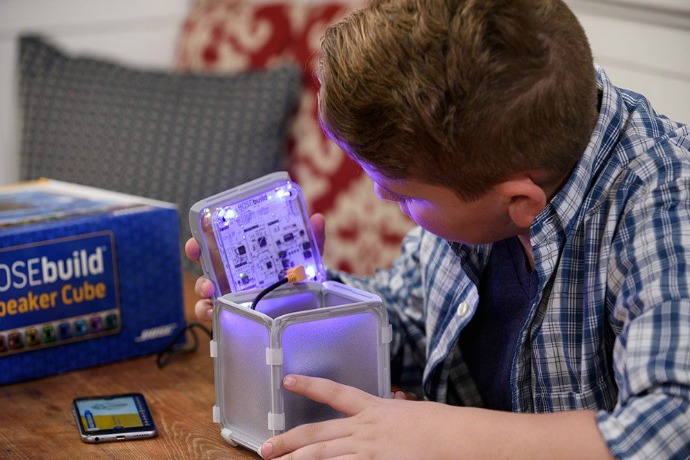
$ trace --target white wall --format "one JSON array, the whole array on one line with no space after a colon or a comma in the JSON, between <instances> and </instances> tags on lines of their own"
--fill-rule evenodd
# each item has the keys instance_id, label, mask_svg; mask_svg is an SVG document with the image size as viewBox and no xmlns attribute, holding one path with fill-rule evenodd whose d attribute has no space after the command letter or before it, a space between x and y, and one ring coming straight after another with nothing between
<instances>
[{"instance_id":1,"label":"white wall","mask_svg":"<svg viewBox=\"0 0 690 460\"><path fill-rule=\"evenodd\" d=\"M690 124L690 0L566 0L578 17L587 32L596 62L603 66L608 75L617 86L640 92L648 97L657 110L674 119Z\"/></svg>"},{"instance_id":2,"label":"white wall","mask_svg":"<svg viewBox=\"0 0 690 460\"><path fill-rule=\"evenodd\" d=\"M103 56L134 65L159 68L172 68L176 41L186 13L192 0L0 0L0 184L15 182L19 176L18 161L19 139L17 115L17 96L16 63L18 58L17 37L23 32L39 32L49 37L58 45L72 52Z\"/></svg>"},{"instance_id":3,"label":"white wall","mask_svg":"<svg viewBox=\"0 0 690 460\"><path fill-rule=\"evenodd\" d=\"M135 65L168 68L172 67L176 41L182 22L192 0L0 0L0 185L18 180L18 133L16 87L17 36L23 32L42 32L71 52L80 52L112 58ZM581 20L590 38L597 62L603 65L616 84L643 93L649 97L658 109L670 117L690 123L690 0L566 0Z\"/></svg>"}]
</instances>

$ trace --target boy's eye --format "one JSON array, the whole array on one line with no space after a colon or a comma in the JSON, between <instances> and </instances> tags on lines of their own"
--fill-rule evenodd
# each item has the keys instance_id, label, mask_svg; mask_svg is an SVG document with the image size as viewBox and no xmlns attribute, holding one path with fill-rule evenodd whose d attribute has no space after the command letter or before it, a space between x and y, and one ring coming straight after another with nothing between
<instances>
[{"instance_id":1,"label":"boy's eye","mask_svg":"<svg viewBox=\"0 0 690 460\"><path fill-rule=\"evenodd\" d=\"M405 202L409 200L409 198L404 196L399 195L395 193L376 184L375 186L375 190L380 199L388 201L397 202Z\"/></svg>"}]
</instances>

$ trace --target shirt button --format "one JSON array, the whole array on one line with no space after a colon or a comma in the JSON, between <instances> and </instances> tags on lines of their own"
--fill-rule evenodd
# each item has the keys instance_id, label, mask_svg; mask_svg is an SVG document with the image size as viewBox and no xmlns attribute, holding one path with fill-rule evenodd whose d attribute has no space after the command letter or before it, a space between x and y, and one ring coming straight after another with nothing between
<instances>
[{"instance_id":1,"label":"shirt button","mask_svg":"<svg viewBox=\"0 0 690 460\"><path fill-rule=\"evenodd\" d=\"M470 308L468 302L464 301L458 305L457 312L457 316L460 317L464 317L468 312Z\"/></svg>"}]
</instances>

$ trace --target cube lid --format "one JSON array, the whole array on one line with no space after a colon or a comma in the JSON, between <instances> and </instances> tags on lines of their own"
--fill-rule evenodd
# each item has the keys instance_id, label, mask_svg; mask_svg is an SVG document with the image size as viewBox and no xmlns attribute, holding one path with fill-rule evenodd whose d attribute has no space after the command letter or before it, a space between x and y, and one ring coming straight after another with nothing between
<instances>
[{"instance_id":1,"label":"cube lid","mask_svg":"<svg viewBox=\"0 0 690 460\"><path fill-rule=\"evenodd\" d=\"M309 216L301 189L297 184L291 181L287 172L275 172L198 202L190 209L190 225L192 233L201 246L201 260L205 275L216 284L216 297L229 293L265 288L284 277L288 268L303 264L309 280L321 282L326 280L326 273L310 222Z\"/></svg>"}]
</instances>

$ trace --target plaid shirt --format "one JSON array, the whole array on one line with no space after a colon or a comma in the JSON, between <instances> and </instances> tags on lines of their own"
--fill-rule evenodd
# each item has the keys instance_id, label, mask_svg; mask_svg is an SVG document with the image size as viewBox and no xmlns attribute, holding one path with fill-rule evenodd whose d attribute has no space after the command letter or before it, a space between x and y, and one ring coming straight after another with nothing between
<instances>
[{"instance_id":1,"label":"plaid shirt","mask_svg":"<svg viewBox=\"0 0 690 460\"><path fill-rule=\"evenodd\" d=\"M567 183L533 222L530 237L539 278L539 294L531 308L530 318L518 337L511 378L514 412L552 412L579 409L598 410L598 425L612 453L619 457L660 458L690 458L690 277L686 268L690 266L690 137L688 127L657 114L642 95L616 88L597 66L601 105L599 118L587 148ZM458 337L478 306L478 282L492 245L472 246L446 242L417 227L403 241L401 256L389 268L368 279L338 273L344 282L379 295L387 306L395 334L391 346L394 383L424 393L429 399L475 406L483 405L457 347Z\"/></svg>"}]
</instances>

